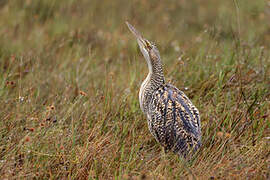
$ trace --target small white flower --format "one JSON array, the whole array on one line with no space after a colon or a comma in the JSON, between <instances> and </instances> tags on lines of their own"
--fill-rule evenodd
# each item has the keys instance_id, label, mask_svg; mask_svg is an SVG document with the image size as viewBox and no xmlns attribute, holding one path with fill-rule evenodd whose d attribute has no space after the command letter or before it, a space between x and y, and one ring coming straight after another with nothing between
<instances>
[{"instance_id":1,"label":"small white flower","mask_svg":"<svg viewBox=\"0 0 270 180\"><path fill-rule=\"evenodd\" d=\"M19 97L19 102L23 102L24 101L24 97L20 96Z\"/></svg>"}]
</instances>

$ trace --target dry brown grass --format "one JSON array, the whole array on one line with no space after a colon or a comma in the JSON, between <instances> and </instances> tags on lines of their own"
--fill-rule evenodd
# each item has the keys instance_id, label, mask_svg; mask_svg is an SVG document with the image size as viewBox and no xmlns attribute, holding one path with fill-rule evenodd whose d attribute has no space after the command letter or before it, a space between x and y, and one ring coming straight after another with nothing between
<instances>
[{"instance_id":1,"label":"dry brown grass","mask_svg":"<svg viewBox=\"0 0 270 180\"><path fill-rule=\"evenodd\" d=\"M190 179L196 178L203 179L215 178L222 179L269 179L270 175L270 120L270 90L269 26L270 8L266 1L237 1L239 13L237 13L234 1L173 1L169 3L152 1L102 1L45 0L9 1L5 0L0 2L0 110L1 114L0 125L0 179L67 179L177 179L181 178ZM161 148L150 134L147 127L146 119L140 110L138 100L138 91L141 83L147 72L147 66L139 52L135 41L124 24L127 19L151 40L155 41L162 54L166 77L190 97L201 113L203 140L203 146L191 161L187 162L170 153L163 156Z\"/></svg>"}]
</instances>

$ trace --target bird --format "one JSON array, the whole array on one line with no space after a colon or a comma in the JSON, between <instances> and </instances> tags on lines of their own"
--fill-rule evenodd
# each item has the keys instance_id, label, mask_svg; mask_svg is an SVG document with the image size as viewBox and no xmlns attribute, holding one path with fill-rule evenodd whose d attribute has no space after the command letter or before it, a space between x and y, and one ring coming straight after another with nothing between
<instances>
[{"instance_id":1,"label":"bird","mask_svg":"<svg viewBox=\"0 0 270 180\"><path fill-rule=\"evenodd\" d=\"M166 83L163 71L163 66L159 51L155 44L144 38L139 31L136 30L127 20L126 23L129 29L136 38L139 48L148 65L148 74L141 85L139 93L139 99L140 107L147 119L148 128L150 132L154 137L158 143L162 146L165 153L171 151L181 157L187 158L187 156L195 153L201 146L201 125L199 111L192 103L190 99L180 90L174 86L168 83Z\"/></svg>"}]
</instances>

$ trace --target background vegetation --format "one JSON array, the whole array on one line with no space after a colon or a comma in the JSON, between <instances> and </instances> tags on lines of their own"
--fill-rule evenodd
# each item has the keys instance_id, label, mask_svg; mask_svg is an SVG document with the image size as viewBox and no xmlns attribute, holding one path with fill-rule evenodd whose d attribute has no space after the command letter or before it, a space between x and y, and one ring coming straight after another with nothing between
<instances>
[{"instance_id":1,"label":"background vegetation","mask_svg":"<svg viewBox=\"0 0 270 180\"><path fill-rule=\"evenodd\" d=\"M0 0L0 164L0 179L34 178L71 179L154 179L199 178L204 179L223 178L270 179L270 64L269 52L270 44L270 2L265 0L230 0L226 1L206 0L202 1L174 0L170 1L136 0L132 1L120 0L109 1L87 0ZM147 67L134 38L125 25L126 19L150 40L155 41L163 58L166 80L172 83L187 94L198 108L201 114L203 138L203 146L190 162L185 162L171 153L163 155L161 148L149 133L146 120L139 107L138 96L139 87L147 73Z\"/></svg>"}]
</instances>

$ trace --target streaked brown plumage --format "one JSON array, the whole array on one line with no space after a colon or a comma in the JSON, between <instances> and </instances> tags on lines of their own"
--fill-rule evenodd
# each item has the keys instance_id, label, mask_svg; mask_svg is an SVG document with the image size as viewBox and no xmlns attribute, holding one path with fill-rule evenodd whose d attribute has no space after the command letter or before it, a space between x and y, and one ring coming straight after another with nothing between
<instances>
[{"instance_id":1,"label":"streaked brown plumage","mask_svg":"<svg viewBox=\"0 0 270 180\"><path fill-rule=\"evenodd\" d=\"M148 65L149 73L141 86L139 96L140 106L142 110L147 117L149 130L158 142L165 148L165 152L171 151L185 157L188 153L196 151L201 145L201 129L199 112L186 95L171 84L166 84L165 81L160 55L158 50L154 45L144 38L141 35L136 29L127 22L126 22L130 30L136 37L141 51Z\"/></svg>"}]
</instances>

